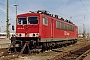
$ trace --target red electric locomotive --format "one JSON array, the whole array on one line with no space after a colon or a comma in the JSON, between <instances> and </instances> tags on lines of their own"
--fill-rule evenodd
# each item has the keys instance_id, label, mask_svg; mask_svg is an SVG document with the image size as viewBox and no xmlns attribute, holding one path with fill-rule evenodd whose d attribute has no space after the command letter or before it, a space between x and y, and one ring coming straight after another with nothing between
<instances>
[{"instance_id":1,"label":"red electric locomotive","mask_svg":"<svg viewBox=\"0 0 90 60\"><path fill-rule=\"evenodd\" d=\"M38 45L46 47L46 46L50 47L57 45L72 43L76 41L78 37L78 27L74 24L68 20L64 20L63 18L58 18L58 15L49 14L47 11L42 11L38 10L37 12L32 12L23 14L17 15L16 26L16 40L23 41L28 41L32 42L33 46L34 44Z\"/></svg>"}]
</instances>

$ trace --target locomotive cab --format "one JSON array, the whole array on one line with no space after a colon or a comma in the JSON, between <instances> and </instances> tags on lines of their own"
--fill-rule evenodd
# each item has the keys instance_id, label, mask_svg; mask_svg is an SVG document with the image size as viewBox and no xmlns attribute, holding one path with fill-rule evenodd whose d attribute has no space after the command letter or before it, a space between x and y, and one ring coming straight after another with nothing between
<instances>
[{"instance_id":1,"label":"locomotive cab","mask_svg":"<svg viewBox=\"0 0 90 60\"><path fill-rule=\"evenodd\" d=\"M19 40L34 40L38 39L39 35L39 15L37 14L32 14L28 13L26 14L22 14L17 16L17 20L16 23L17 21L16 26L16 39Z\"/></svg>"}]
</instances>

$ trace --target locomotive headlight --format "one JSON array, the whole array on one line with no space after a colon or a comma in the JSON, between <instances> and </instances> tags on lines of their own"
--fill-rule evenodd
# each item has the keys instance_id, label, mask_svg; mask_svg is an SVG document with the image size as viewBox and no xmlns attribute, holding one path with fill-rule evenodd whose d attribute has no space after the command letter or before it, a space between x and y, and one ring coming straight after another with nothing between
<instances>
[{"instance_id":1,"label":"locomotive headlight","mask_svg":"<svg viewBox=\"0 0 90 60\"><path fill-rule=\"evenodd\" d=\"M19 34L20 37L23 35Z\"/></svg>"},{"instance_id":2,"label":"locomotive headlight","mask_svg":"<svg viewBox=\"0 0 90 60\"><path fill-rule=\"evenodd\" d=\"M35 34L32 35L35 36Z\"/></svg>"},{"instance_id":3,"label":"locomotive headlight","mask_svg":"<svg viewBox=\"0 0 90 60\"><path fill-rule=\"evenodd\" d=\"M29 37L39 37L39 33L31 33L30 32Z\"/></svg>"},{"instance_id":4,"label":"locomotive headlight","mask_svg":"<svg viewBox=\"0 0 90 60\"><path fill-rule=\"evenodd\" d=\"M39 34L37 32L36 37L39 37Z\"/></svg>"},{"instance_id":5,"label":"locomotive headlight","mask_svg":"<svg viewBox=\"0 0 90 60\"><path fill-rule=\"evenodd\" d=\"M19 37L25 37L25 34L19 33L17 33L16 36Z\"/></svg>"}]
</instances>

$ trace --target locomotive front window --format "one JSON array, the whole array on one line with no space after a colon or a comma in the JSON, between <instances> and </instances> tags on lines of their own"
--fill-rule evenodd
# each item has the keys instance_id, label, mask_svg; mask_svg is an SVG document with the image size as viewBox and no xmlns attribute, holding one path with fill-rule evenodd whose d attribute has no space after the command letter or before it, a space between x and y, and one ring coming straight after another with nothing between
<instances>
[{"instance_id":1,"label":"locomotive front window","mask_svg":"<svg viewBox=\"0 0 90 60\"><path fill-rule=\"evenodd\" d=\"M38 24L38 17L28 17L28 23L31 24Z\"/></svg>"},{"instance_id":2,"label":"locomotive front window","mask_svg":"<svg viewBox=\"0 0 90 60\"><path fill-rule=\"evenodd\" d=\"M27 18L18 18L18 24L27 24Z\"/></svg>"}]
</instances>

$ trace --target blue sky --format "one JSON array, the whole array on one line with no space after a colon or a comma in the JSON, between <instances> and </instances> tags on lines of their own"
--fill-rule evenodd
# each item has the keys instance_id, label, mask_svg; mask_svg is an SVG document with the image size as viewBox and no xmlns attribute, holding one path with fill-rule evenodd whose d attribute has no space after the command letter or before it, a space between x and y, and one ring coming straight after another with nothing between
<instances>
[{"instance_id":1,"label":"blue sky","mask_svg":"<svg viewBox=\"0 0 90 60\"><path fill-rule=\"evenodd\" d=\"M90 23L90 20L89 22L90 18L90 0L9 0L9 18L11 25L15 25L15 7L12 5L16 4L20 5L18 7L18 14L26 13L30 11L45 10L46 10L53 14L56 14L64 18L65 19L69 19L75 24L78 26L80 31L82 31L82 27L84 23L87 31L87 32L90 31L90 25L89 27ZM6 5L6 0L0 0L0 25L3 30L1 31L4 31L6 27L6 7L5 3ZM11 27L10 25L10 29L11 31ZM70 18L71 17L73 18Z\"/></svg>"}]
</instances>

